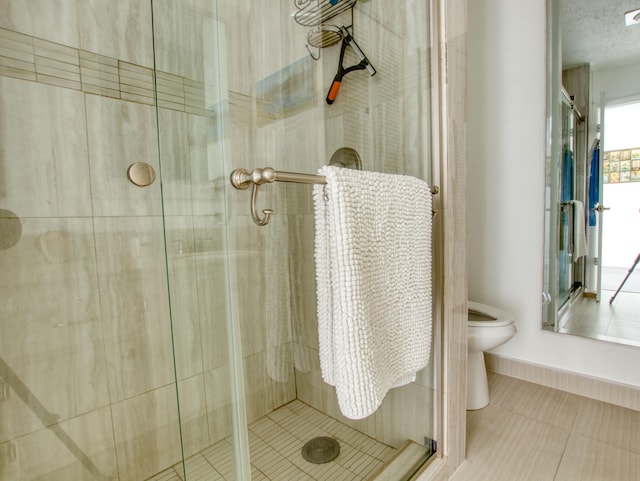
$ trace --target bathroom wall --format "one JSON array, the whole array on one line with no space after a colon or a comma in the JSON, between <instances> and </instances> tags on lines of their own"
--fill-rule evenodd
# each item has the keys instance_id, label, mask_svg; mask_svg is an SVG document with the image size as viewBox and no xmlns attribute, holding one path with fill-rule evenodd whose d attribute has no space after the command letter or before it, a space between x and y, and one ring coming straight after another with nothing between
<instances>
[{"instance_id":1,"label":"bathroom wall","mask_svg":"<svg viewBox=\"0 0 640 481\"><path fill-rule=\"evenodd\" d=\"M541 314L545 132L545 1L511 2L504 0L489 0L484 2L468 2L469 17L475 20L469 23L469 145L467 207L469 286L469 299L499 306L514 313L519 331L515 338L495 351L500 356L640 387L640 374L635 367L640 361L640 349L554 333L541 330Z\"/></svg>"}]
</instances>

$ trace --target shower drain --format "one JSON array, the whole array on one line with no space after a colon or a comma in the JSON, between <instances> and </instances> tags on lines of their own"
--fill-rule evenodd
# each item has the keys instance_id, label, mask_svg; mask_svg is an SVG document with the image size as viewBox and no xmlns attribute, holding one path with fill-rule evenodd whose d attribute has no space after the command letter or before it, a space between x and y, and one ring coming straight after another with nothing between
<instances>
[{"instance_id":1,"label":"shower drain","mask_svg":"<svg viewBox=\"0 0 640 481\"><path fill-rule=\"evenodd\" d=\"M304 459L313 464L320 464L327 463L335 459L340 454L340 446L337 440L329 437L317 437L308 441L302 448L302 455Z\"/></svg>"}]
</instances>

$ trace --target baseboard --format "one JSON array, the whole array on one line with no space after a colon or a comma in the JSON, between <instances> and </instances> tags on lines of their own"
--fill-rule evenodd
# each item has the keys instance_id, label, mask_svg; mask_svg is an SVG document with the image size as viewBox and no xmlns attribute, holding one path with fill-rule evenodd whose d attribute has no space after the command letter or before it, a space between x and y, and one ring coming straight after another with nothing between
<instances>
[{"instance_id":1,"label":"baseboard","mask_svg":"<svg viewBox=\"0 0 640 481\"><path fill-rule=\"evenodd\" d=\"M505 375L582 396L635 410L640 412L640 388L582 374L518 360L490 353L485 353L485 359L488 370Z\"/></svg>"}]
</instances>

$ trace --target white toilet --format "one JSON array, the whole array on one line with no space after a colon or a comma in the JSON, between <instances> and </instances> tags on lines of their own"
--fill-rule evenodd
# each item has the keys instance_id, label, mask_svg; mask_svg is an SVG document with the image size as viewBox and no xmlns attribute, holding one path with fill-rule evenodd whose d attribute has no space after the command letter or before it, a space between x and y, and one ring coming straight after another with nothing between
<instances>
[{"instance_id":1,"label":"white toilet","mask_svg":"<svg viewBox=\"0 0 640 481\"><path fill-rule=\"evenodd\" d=\"M467 382L467 410L474 410L484 408L489 402L489 395L486 368L483 353L505 343L513 337L517 331L513 315L495 307L484 304L468 301L468 359Z\"/></svg>"}]
</instances>

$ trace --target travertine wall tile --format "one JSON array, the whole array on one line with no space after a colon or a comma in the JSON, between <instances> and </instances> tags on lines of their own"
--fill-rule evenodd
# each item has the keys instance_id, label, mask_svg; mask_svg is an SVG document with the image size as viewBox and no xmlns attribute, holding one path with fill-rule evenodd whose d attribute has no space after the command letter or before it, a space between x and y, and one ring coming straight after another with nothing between
<instances>
[{"instance_id":1,"label":"travertine wall tile","mask_svg":"<svg viewBox=\"0 0 640 481\"><path fill-rule=\"evenodd\" d=\"M71 479L104 479L115 478L118 474L113 438L110 408L102 408L60 423L48 429L41 429L12 441L13 449L13 457L9 463L3 463L0 475L5 479L45 479L53 481L67 481ZM82 453L86 457L78 456L78 452Z\"/></svg>"},{"instance_id":2,"label":"travertine wall tile","mask_svg":"<svg viewBox=\"0 0 640 481\"><path fill-rule=\"evenodd\" d=\"M82 94L76 91L0 76L0 89L3 95L3 101L0 105L0 143L2 147L3 178L11 180L2 183L3 208L11 209L21 217L91 216L91 204L85 201L90 198L88 154L86 144L85 112Z\"/></svg>"},{"instance_id":3,"label":"travertine wall tile","mask_svg":"<svg viewBox=\"0 0 640 481\"><path fill-rule=\"evenodd\" d=\"M150 3L144 0L82 0L77 2L80 45L81 49L146 67L152 68L154 64L153 59L153 36Z\"/></svg>"},{"instance_id":4,"label":"travertine wall tile","mask_svg":"<svg viewBox=\"0 0 640 481\"><path fill-rule=\"evenodd\" d=\"M121 402L117 402L112 405L113 430L118 461L118 471L121 481L135 481L147 478L169 466L181 460L181 451L178 413L176 401L176 387L171 384L164 387L144 393Z\"/></svg>"},{"instance_id":5,"label":"travertine wall tile","mask_svg":"<svg viewBox=\"0 0 640 481\"><path fill-rule=\"evenodd\" d=\"M0 27L20 32L25 34L79 49L80 32L78 18L78 3L82 3L82 0L58 0L36 1L12 0L1 0L0 7L1 14L0 19Z\"/></svg>"},{"instance_id":6,"label":"travertine wall tile","mask_svg":"<svg viewBox=\"0 0 640 481\"><path fill-rule=\"evenodd\" d=\"M23 218L21 241L9 250L0 250L1 290L5 302L0 303L0 350L2 354L0 365L0 376L11 390L0 404L0 443L40 429L43 423L39 416L38 403L42 403L57 416L44 420L45 424L62 421L108 405L105 363L102 346L97 277L92 223L89 218ZM93 389L84 389L90 384Z\"/></svg>"},{"instance_id":7,"label":"travertine wall tile","mask_svg":"<svg viewBox=\"0 0 640 481\"><path fill-rule=\"evenodd\" d=\"M160 182L155 182L146 188L140 188L129 181L126 174L128 166L135 162L146 162L159 173L158 148L158 139L156 129L156 113L153 107L89 94L86 98L89 158L91 165L91 178L93 206L94 214L100 216L145 215L161 215Z\"/></svg>"},{"instance_id":8,"label":"travertine wall tile","mask_svg":"<svg viewBox=\"0 0 640 481\"><path fill-rule=\"evenodd\" d=\"M168 301L166 293L166 272L164 264L157 260L164 258L163 226L161 217L95 217L97 263L105 348L109 378L111 402L116 402L170 384L174 378L174 370Z\"/></svg>"}]
</instances>

